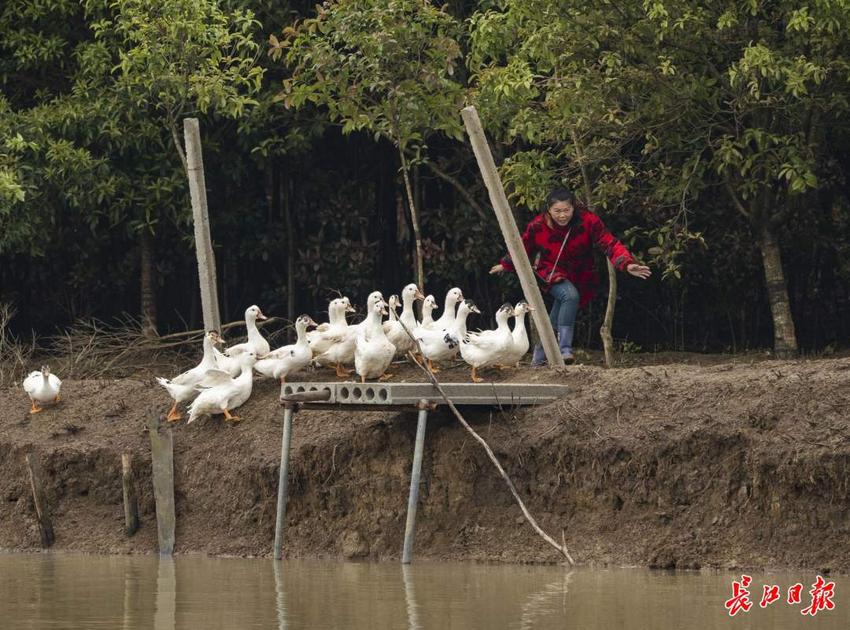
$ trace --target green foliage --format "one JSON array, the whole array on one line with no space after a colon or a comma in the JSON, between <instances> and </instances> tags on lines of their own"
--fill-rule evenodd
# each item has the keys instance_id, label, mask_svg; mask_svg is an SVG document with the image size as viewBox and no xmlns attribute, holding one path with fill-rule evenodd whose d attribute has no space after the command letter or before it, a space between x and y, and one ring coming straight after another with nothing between
<instances>
[{"instance_id":1,"label":"green foliage","mask_svg":"<svg viewBox=\"0 0 850 630\"><path fill-rule=\"evenodd\" d=\"M250 95L260 90L264 70L256 64L259 47L252 35L260 25L249 10L223 11L217 2L190 0L169 0L154 3L143 0L115 0L108 4L114 16L91 23L95 39L116 50L118 59L115 88L126 93L136 108L152 107L163 114L170 123L196 111L204 113L213 110L222 115L239 118L256 101ZM89 0L90 7L101 3Z\"/></svg>"},{"instance_id":2,"label":"green foliage","mask_svg":"<svg viewBox=\"0 0 850 630\"><path fill-rule=\"evenodd\" d=\"M423 148L429 135L440 132L459 140L464 136L459 113L465 93L458 79L461 52L459 44L460 24L446 11L419 0L343 0L319 5L317 15L285 29L282 40L270 37L272 59L284 57L292 75L284 81L283 99L287 106L299 108L309 103L325 108L330 119L341 124L343 133L366 130L375 136L388 139L403 150Z\"/></svg>"}]
</instances>

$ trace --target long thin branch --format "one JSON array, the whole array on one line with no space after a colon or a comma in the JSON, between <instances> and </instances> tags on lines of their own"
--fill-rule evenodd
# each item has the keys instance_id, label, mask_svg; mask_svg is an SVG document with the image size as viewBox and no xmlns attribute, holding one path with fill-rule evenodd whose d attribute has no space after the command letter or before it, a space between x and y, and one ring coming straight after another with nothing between
<instances>
[{"instance_id":1,"label":"long thin branch","mask_svg":"<svg viewBox=\"0 0 850 630\"><path fill-rule=\"evenodd\" d=\"M458 179L441 169L431 160L426 160L425 163L434 174L441 179L452 185L483 220L488 220L489 216L482 206L461 183Z\"/></svg>"},{"instance_id":2,"label":"long thin branch","mask_svg":"<svg viewBox=\"0 0 850 630\"><path fill-rule=\"evenodd\" d=\"M514 484L487 443L468 423L447 395L432 372L417 360L411 351L408 356L428 377L454 415L462 425L485 450L488 456L503 478L527 520L539 536L562 554L572 567L575 563L568 550L565 541L559 544L541 528L526 507L519 495ZM404 331L413 340L418 352L422 355L421 347L416 339L407 328L404 323L399 320ZM564 534L562 529L562 539L564 539Z\"/></svg>"}]
</instances>

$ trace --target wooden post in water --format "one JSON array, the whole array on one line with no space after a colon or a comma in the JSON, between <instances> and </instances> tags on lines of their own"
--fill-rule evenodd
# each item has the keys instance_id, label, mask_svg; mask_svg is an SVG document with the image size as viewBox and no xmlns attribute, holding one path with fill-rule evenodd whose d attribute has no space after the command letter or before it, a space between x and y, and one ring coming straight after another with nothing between
<instances>
[{"instance_id":1,"label":"wooden post in water","mask_svg":"<svg viewBox=\"0 0 850 630\"><path fill-rule=\"evenodd\" d=\"M199 125L198 118L185 118L184 123L184 137L186 150L187 173L189 181L194 227L194 235L198 268L205 331L215 330L220 332L220 319L216 279L216 269L211 240Z\"/></svg>"},{"instance_id":2,"label":"wooden post in water","mask_svg":"<svg viewBox=\"0 0 850 630\"><path fill-rule=\"evenodd\" d=\"M32 451L25 454L25 461L27 466L36 515L39 527L42 548L47 549L54 543L55 538L49 506L43 484L43 476L40 463L36 455Z\"/></svg>"},{"instance_id":3,"label":"wooden post in water","mask_svg":"<svg viewBox=\"0 0 850 630\"><path fill-rule=\"evenodd\" d=\"M125 527L126 536L131 536L139 529L138 507L138 503L132 466L132 459L130 453L122 453L122 479Z\"/></svg>"},{"instance_id":4,"label":"wooden post in water","mask_svg":"<svg viewBox=\"0 0 850 630\"><path fill-rule=\"evenodd\" d=\"M156 509L159 550L160 555L166 555L170 556L173 552L175 541L175 516L172 431L165 421L165 417L156 414L151 417L148 424L151 443L152 466L154 493Z\"/></svg>"},{"instance_id":5,"label":"wooden post in water","mask_svg":"<svg viewBox=\"0 0 850 630\"><path fill-rule=\"evenodd\" d=\"M514 218L476 110L473 106L468 106L461 111L468 135L501 230L522 287L525 298L534 309L531 314L537 329L550 367L564 367L564 362L555 335L546 313L545 304L526 253Z\"/></svg>"}]
</instances>

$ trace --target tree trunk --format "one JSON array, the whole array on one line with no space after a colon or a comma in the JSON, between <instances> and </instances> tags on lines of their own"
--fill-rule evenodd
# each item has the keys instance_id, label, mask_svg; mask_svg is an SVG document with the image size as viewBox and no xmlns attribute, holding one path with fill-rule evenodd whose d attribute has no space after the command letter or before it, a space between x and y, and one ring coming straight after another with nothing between
<instances>
[{"instance_id":1,"label":"tree trunk","mask_svg":"<svg viewBox=\"0 0 850 630\"><path fill-rule=\"evenodd\" d=\"M295 283L294 279L295 271L295 244L294 227L292 213L292 200L294 192L294 187L293 178L285 174L282 179L286 188L283 198L283 209L285 217L285 224L287 243L287 316L290 322L295 322ZM291 342L293 338L292 330L288 334L288 338Z\"/></svg>"},{"instance_id":2,"label":"tree trunk","mask_svg":"<svg viewBox=\"0 0 850 630\"><path fill-rule=\"evenodd\" d=\"M774 351L778 357L788 357L796 355L798 350L795 328L791 312L787 286L781 262L779 244L775 233L770 225L766 224L761 228L758 243L762 256L768 299L772 315L774 331Z\"/></svg>"},{"instance_id":3,"label":"tree trunk","mask_svg":"<svg viewBox=\"0 0 850 630\"><path fill-rule=\"evenodd\" d=\"M604 363L606 368L612 367L615 361L613 336L612 334L616 302L617 288L617 280L616 271L610 260L606 256L606 261L608 277L608 297L605 315L603 322L600 328L600 335L603 343L604 355Z\"/></svg>"},{"instance_id":4,"label":"tree trunk","mask_svg":"<svg viewBox=\"0 0 850 630\"><path fill-rule=\"evenodd\" d=\"M157 319L154 280L154 276L151 234L145 225L140 232L140 276L142 332L145 337L157 337Z\"/></svg>"},{"instance_id":5,"label":"tree trunk","mask_svg":"<svg viewBox=\"0 0 850 630\"><path fill-rule=\"evenodd\" d=\"M402 169L407 197L410 210L416 248L415 259L415 267L416 281L421 290L424 286L424 262L418 214L416 208L415 201L410 180L409 168L403 150L399 147L399 152L401 160Z\"/></svg>"},{"instance_id":6,"label":"tree trunk","mask_svg":"<svg viewBox=\"0 0 850 630\"><path fill-rule=\"evenodd\" d=\"M614 356L613 327L617 290L617 281L616 270L606 255L608 282L608 297L604 319L600 329L600 336L603 342L604 356L604 364L607 369L614 365ZM584 155L577 135L574 128L570 129L572 139L576 152L576 157L580 167L584 185L586 201L589 207L593 205L590 181L584 161Z\"/></svg>"}]
</instances>

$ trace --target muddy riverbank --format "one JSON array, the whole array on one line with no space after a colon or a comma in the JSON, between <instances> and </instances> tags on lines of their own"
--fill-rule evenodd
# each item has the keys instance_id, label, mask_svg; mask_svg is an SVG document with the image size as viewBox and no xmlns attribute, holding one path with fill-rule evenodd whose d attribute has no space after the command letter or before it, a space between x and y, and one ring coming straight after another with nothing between
<instances>
[{"instance_id":1,"label":"muddy riverbank","mask_svg":"<svg viewBox=\"0 0 850 630\"><path fill-rule=\"evenodd\" d=\"M543 528L559 537L562 529L577 562L687 568L716 567L812 568L850 572L850 358L835 359L717 363L709 365L675 363L609 370L585 366L557 373L546 370L504 371L496 379L567 384L575 391L568 398L538 409L469 413L468 418L493 447ZM66 380L60 405L30 417L25 394L17 387L0 390L0 549L37 549L40 544L22 455L30 448L41 456L55 516L56 548L104 553L149 553L157 548L146 417L168 407L168 395L147 377L112 380ZM401 551L416 413L359 413L304 411L295 416L286 555L396 559ZM270 554L274 523L281 416L275 383L258 381L253 398L239 411L244 421L230 426L219 417L174 425L177 552L254 556ZM533 534L484 452L451 417L440 411L429 421L415 551L416 557L512 562L557 561L556 554ZM121 452L133 453L138 469L142 527L132 539L124 537L120 472ZM457 369L439 375L446 381L464 381L468 371ZM420 380L415 372L402 370L401 378Z\"/></svg>"}]
</instances>

